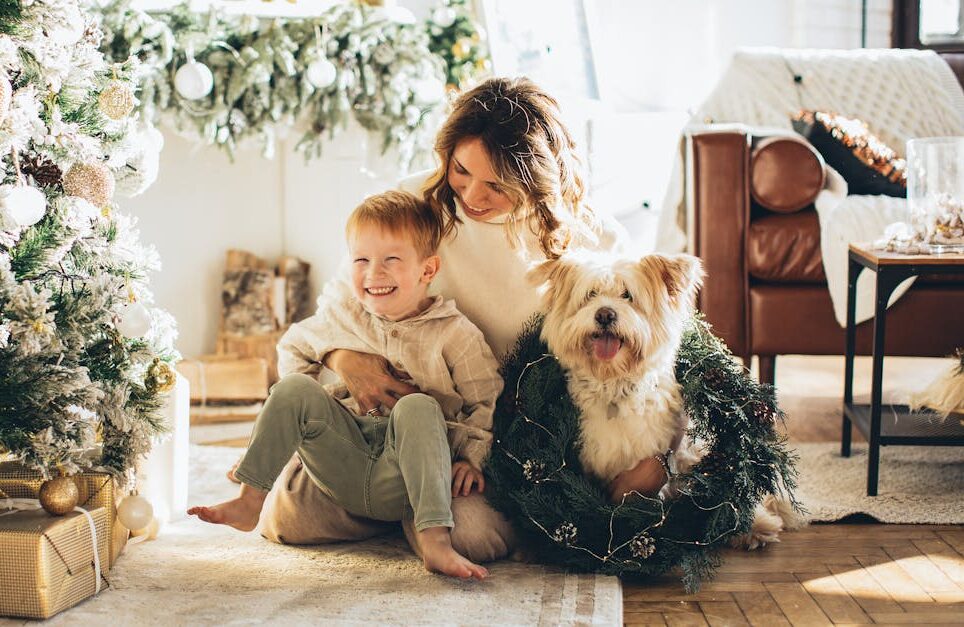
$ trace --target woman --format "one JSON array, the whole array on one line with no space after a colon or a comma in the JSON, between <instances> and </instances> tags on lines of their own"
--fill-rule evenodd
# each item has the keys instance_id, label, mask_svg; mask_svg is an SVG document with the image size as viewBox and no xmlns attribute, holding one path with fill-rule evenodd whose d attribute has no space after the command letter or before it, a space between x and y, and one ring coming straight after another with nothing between
<instances>
[{"instance_id":1,"label":"woman","mask_svg":"<svg viewBox=\"0 0 964 627\"><path fill-rule=\"evenodd\" d=\"M434 143L440 167L426 179L425 173L403 180L401 189L421 194L442 219L445 234L439 252L442 262L432 290L456 302L459 309L481 329L491 348L499 358L511 349L524 324L539 308L539 293L525 278L531 264L557 257L570 248L622 251L627 241L624 232L613 222L600 219L585 205L585 189L572 137L560 119L558 103L528 79L493 78L460 96ZM384 527L340 512L305 476L296 458L282 475L271 505L266 505L264 533L269 539L294 544L366 537L382 531ZM401 380L382 357L332 347L316 347L325 365L340 377L362 412L382 406L391 408L400 397L418 391ZM452 501L456 525L452 537L453 545L471 560L490 560L505 556L512 548L511 527L478 495L456 487L461 497ZM614 500L631 489L654 494L666 479L659 461L652 457L617 478L610 487ZM285 351L292 349L281 339L279 369L285 374ZM324 297L319 300L319 313L340 304Z\"/></svg>"}]
</instances>

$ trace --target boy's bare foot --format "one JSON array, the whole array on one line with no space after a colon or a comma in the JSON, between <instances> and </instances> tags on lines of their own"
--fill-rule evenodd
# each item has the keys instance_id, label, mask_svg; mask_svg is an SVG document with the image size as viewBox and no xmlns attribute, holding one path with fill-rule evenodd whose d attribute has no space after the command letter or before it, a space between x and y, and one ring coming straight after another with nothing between
<instances>
[{"instance_id":1,"label":"boy's bare foot","mask_svg":"<svg viewBox=\"0 0 964 627\"><path fill-rule=\"evenodd\" d=\"M431 527L419 532L415 532L426 570L464 579L473 578L481 580L488 576L488 570L472 562L454 550L451 544L450 530L446 527Z\"/></svg>"},{"instance_id":2,"label":"boy's bare foot","mask_svg":"<svg viewBox=\"0 0 964 627\"><path fill-rule=\"evenodd\" d=\"M242 483L241 493L237 498L212 506L197 506L187 509L187 515L196 515L203 521L214 524L225 524L242 531L251 531L257 526L263 503L268 493Z\"/></svg>"}]
</instances>

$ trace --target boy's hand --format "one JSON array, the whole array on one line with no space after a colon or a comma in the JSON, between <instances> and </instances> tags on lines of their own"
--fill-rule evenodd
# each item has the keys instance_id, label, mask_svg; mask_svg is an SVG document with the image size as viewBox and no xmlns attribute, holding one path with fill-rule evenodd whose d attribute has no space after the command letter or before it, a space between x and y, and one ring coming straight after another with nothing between
<instances>
[{"instance_id":1,"label":"boy's hand","mask_svg":"<svg viewBox=\"0 0 964 627\"><path fill-rule=\"evenodd\" d=\"M452 465L452 496L466 496L472 493L473 486L477 486L477 492L482 493L484 489L484 477L482 471L476 468L468 462L459 460Z\"/></svg>"}]
</instances>

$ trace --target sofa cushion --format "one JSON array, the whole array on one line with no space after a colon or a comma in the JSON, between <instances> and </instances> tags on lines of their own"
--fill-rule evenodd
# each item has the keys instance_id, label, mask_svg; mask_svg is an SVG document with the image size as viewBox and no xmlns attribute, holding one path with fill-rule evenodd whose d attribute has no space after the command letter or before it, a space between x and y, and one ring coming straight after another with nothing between
<instances>
[{"instance_id":1,"label":"sofa cushion","mask_svg":"<svg viewBox=\"0 0 964 627\"><path fill-rule=\"evenodd\" d=\"M815 111L801 111L792 121L795 130L805 137L820 153L827 164L835 169L847 181L850 195L882 195L906 197L906 164L895 151L870 132L865 123L860 120L847 118L840 115Z\"/></svg>"},{"instance_id":2,"label":"sofa cushion","mask_svg":"<svg viewBox=\"0 0 964 627\"><path fill-rule=\"evenodd\" d=\"M794 136L772 136L754 142L751 156L750 173L750 189L753 199L760 205L774 212L789 213L801 210L812 204L824 185L825 172L823 160L814 147L802 139Z\"/></svg>"},{"instance_id":3,"label":"sofa cushion","mask_svg":"<svg viewBox=\"0 0 964 627\"><path fill-rule=\"evenodd\" d=\"M816 211L811 208L796 213L784 214L768 213L751 221L747 238L747 266L750 276L763 281L782 283L817 283L826 282L822 261L820 245L820 229Z\"/></svg>"}]
</instances>

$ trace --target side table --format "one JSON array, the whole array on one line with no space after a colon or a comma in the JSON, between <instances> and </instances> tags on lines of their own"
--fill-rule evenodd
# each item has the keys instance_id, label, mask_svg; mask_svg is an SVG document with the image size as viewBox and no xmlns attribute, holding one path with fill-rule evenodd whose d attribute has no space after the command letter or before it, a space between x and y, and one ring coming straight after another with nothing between
<instances>
[{"instance_id":1,"label":"side table","mask_svg":"<svg viewBox=\"0 0 964 627\"><path fill-rule=\"evenodd\" d=\"M924 273L964 273L964 254L920 255L909 255L872 250L869 245L849 244L849 250L845 375L841 451L842 456L849 457L851 448L851 428L854 424L869 441L867 496L876 496L878 491L878 471L880 447L887 445L964 445L964 427L959 420L951 419L941 422L936 415L923 412L910 412L906 405L888 405L888 423L882 427L882 384L886 313L888 300L896 286L906 279ZM856 346L855 301L857 277L866 268L876 273L876 292L873 331L871 399L870 406L853 404L854 357Z\"/></svg>"}]
</instances>

